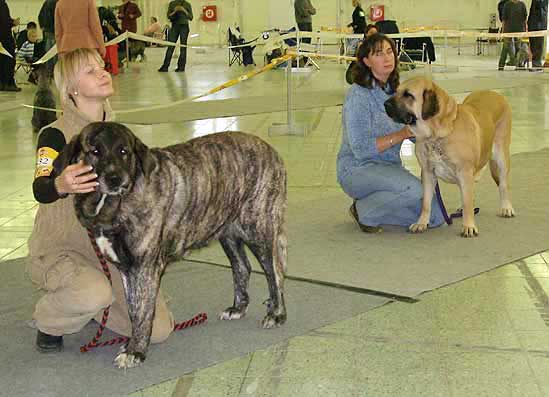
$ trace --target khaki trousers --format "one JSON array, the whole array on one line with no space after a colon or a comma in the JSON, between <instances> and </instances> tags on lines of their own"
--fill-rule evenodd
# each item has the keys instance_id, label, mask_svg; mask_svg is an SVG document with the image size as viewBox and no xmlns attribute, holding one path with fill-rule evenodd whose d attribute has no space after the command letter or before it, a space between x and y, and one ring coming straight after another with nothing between
<instances>
[{"instance_id":1,"label":"khaki trousers","mask_svg":"<svg viewBox=\"0 0 549 397\"><path fill-rule=\"evenodd\" d=\"M76 252L68 251L57 255L51 255L40 257L31 257L29 272L32 282L40 288L46 291L45 295L37 302L33 316L39 330L50 335L63 335L79 332L92 318L100 323L104 308L111 305L108 321L106 327L121 335L130 336L132 329L128 313L128 309L119 271L114 265L109 264L112 280L112 287L103 272L98 260L92 261ZM151 339L151 343L161 343L171 334L174 324L172 313L168 309L161 291L157 299Z\"/></svg>"}]
</instances>

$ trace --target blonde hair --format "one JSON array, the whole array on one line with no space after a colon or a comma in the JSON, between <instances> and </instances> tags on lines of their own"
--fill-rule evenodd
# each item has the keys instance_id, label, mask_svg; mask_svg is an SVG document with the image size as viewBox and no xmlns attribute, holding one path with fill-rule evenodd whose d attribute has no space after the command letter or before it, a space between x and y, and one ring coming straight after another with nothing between
<instances>
[{"instance_id":1,"label":"blonde hair","mask_svg":"<svg viewBox=\"0 0 549 397\"><path fill-rule=\"evenodd\" d=\"M54 80L60 96L61 102L63 103L72 98L71 95L75 89L78 82L77 78L80 71L88 64L90 60L95 60L99 65L104 66L104 62L100 55L96 49L80 48L60 55L54 69Z\"/></svg>"}]
</instances>

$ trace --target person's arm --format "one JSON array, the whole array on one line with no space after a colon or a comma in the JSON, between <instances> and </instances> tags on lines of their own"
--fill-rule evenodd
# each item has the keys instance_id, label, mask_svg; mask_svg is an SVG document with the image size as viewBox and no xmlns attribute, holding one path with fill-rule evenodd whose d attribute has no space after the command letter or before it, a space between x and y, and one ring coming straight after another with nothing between
<instances>
[{"instance_id":1,"label":"person's arm","mask_svg":"<svg viewBox=\"0 0 549 397\"><path fill-rule=\"evenodd\" d=\"M192 7L190 3L186 2L184 8L186 11L187 16L190 22L191 21L192 21L194 17L193 14Z\"/></svg>"},{"instance_id":2,"label":"person's arm","mask_svg":"<svg viewBox=\"0 0 549 397\"><path fill-rule=\"evenodd\" d=\"M100 21L99 16L95 2L95 0L91 0L88 2L89 6L88 10L89 26L90 30L93 36L98 44L98 50L101 56L104 57L106 53L103 32Z\"/></svg>"},{"instance_id":3,"label":"person's arm","mask_svg":"<svg viewBox=\"0 0 549 397\"><path fill-rule=\"evenodd\" d=\"M173 1L169 3L168 7L167 16L169 20L177 11L175 9L175 4Z\"/></svg>"},{"instance_id":4,"label":"person's arm","mask_svg":"<svg viewBox=\"0 0 549 397\"><path fill-rule=\"evenodd\" d=\"M395 145L402 143L405 139L413 137L413 135L410 130L408 126L405 126L399 130L381 137L376 137L376 148L379 154L389 149Z\"/></svg>"},{"instance_id":5,"label":"person's arm","mask_svg":"<svg viewBox=\"0 0 549 397\"><path fill-rule=\"evenodd\" d=\"M33 182L33 193L36 200L41 203L52 203L61 197L55 186L55 179L57 175L53 169L53 162L62 150L66 143L64 136L57 128L47 128L40 133L38 140L35 178Z\"/></svg>"},{"instance_id":6,"label":"person's arm","mask_svg":"<svg viewBox=\"0 0 549 397\"><path fill-rule=\"evenodd\" d=\"M343 110L345 123L345 128L351 149L355 157L360 160L365 160L376 157L381 153L393 146L400 143L405 139L411 136L409 129L405 127L399 130L381 137L375 137L373 131L376 127L373 122L373 112L368 101L372 99L361 96L355 95L347 97Z\"/></svg>"},{"instance_id":7,"label":"person's arm","mask_svg":"<svg viewBox=\"0 0 549 397\"><path fill-rule=\"evenodd\" d=\"M310 1L311 0L307 0L307 5L306 3L307 11L308 15L314 15L316 14L316 10L315 8Z\"/></svg>"},{"instance_id":8,"label":"person's arm","mask_svg":"<svg viewBox=\"0 0 549 397\"><path fill-rule=\"evenodd\" d=\"M133 3L132 2L133 6L129 15L130 19L136 19L142 16L142 14L137 4Z\"/></svg>"},{"instance_id":9,"label":"person's arm","mask_svg":"<svg viewBox=\"0 0 549 397\"><path fill-rule=\"evenodd\" d=\"M56 7L55 12L55 33L56 44L57 42L58 46L61 42L61 36L62 38L64 32L63 31L62 18L60 14L60 7Z\"/></svg>"}]
</instances>

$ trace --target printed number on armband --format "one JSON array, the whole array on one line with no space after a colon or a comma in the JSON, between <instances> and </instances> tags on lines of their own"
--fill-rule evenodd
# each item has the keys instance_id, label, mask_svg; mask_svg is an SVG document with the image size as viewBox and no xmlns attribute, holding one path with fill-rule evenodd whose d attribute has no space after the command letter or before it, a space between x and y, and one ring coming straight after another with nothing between
<instances>
[{"instance_id":1,"label":"printed number on armband","mask_svg":"<svg viewBox=\"0 0 549 397\"><path fill-rule=\"evenodd\" d=\"M42 176L49 176L53 169L53 163L59 154L56 150L48 147L41 147L37 152L35 179Z\"/></svg>"}]
</instances>

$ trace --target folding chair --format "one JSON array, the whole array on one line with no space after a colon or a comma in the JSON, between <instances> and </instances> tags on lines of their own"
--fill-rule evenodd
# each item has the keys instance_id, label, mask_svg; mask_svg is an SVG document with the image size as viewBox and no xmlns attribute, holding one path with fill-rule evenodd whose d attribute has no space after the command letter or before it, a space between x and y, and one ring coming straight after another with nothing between
<instances>
[{"instance_id":1,"label":"folding chair","mask_svg":"<svg viewBox=\"0 0 549 397\"><path fill-rule=\"evenodd\" d=\"M228 32L229 55L229 67L233 65L234 63L238 63L239 66L242 65L242 54L241 47L231 48L232 47L241 45L240 41L233 33L229 27Z\"/></svg>"},{"instance_id":2,"label":"folding chair","mask_svg":"<svg viewBox=\"0 0 549 397\"><path fill-rule=\"evenodd\" d=\"M255 65L255 61L253 59L253 51L255 48L255 46L248 45L258 40L258 38L246 42L240 35L240 30L237 26L234 31L229 26L228 33L228 43L230 47L239 46L235 48L229 48L229 67L236 63L240 66L241 65L248 65L252 64Z\"/></svg>"},{"instance_id":3,"label":"folding chair","mask_svg":"<svg viewBox=\"0 0 549 397\"><path fill-rule=\"evenodd\" d=\"M476 55L484 55L484 50L486 46L495 45L501 40L499 39L494 38L478 37L476 40L477 48ZM499 33L499 29L497 28L488 28L488 33Z\"/></svg>"}]
</instances>

